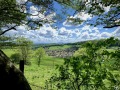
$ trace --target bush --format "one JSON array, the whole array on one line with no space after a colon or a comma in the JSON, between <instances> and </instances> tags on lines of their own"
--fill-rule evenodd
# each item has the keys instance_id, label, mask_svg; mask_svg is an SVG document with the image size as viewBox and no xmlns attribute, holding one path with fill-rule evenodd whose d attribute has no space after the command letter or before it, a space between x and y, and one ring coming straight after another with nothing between
<instances>
[{"instance_id":1,"label":"bush","mask_svg":"<svg viewBox=\"0 0 120 90\"><path fill-rule=\"evenodd\" d=\"M12 54L10 58L13 63L15 63L19 64L19 63L21 59L21 55L18 53L14 53L16 54Z\"/></svg>"}]
</instances>

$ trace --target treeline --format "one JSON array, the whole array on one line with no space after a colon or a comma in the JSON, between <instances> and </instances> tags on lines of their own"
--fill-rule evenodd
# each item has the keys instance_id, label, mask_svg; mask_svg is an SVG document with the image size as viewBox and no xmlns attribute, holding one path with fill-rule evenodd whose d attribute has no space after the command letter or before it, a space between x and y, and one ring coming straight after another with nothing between
<instances>
[{"instance_id":1,"label":"treeline","mask_svg":"<svg viewBox=\"0 0 120 90\"><path fill-rule=\"evenodd\" d=\"M98 40L91 40L78 42L72 43L58 44L38 44L34 45L34 48L39 48L40 47L47 48L56 46L61 47L65 46L66 45L70 46L72 48L78 48L82 46L80 45L82 45L90 41L90 42L94 43L98 43L103 42L107 39L100 39ZM120 47L120 40L118 39L117 38L116 42L109 44L108 48L109 47ZM110 37L113 38L115 37Z\"/></svg>"},{"instance_id":2,"label":"treeline","mask_svg":"<svg viewBox=\"0 0 120 90\"><path fill-rule=\"evenodd\" d=\"M73 48L78 48L82 45L90 41L94 43L97 43L102 42L106 39L101 39L99 40L91 40L78 42L72 43L56 44L58 43L44 44L35 44L34 43L33 48L36 49L40 47L47 48L56 46L63 47L65 45L69 46ZM0 36L0 45L1 49L3 47L15 47L19 45L15 42L15 39L10 38L12 37L4 36ZM109 45L108 47L119 47L120 45L120 41L118 38L116 42ZM111 38L113 38L112 36Z\"/></svg>"}]
</instances>

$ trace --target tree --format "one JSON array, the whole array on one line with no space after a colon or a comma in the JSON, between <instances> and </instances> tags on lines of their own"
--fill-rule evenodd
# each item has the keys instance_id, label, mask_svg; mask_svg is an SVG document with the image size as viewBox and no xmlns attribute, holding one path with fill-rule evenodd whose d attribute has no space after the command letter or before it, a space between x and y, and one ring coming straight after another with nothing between
<instances>
[{"instance_id":1,"label":"tree","mask_svg":"<svg viewBox=\"0 0 120 90\"><path fill-rule=\"evenodd\" d=\"M44 48L40 47L35 51L35 55L37 59L38 66L40 66L41 60L45 55L45 51Z\"/></svg>"},{"instance_id":2,"label":"tree","mask_svg":"<svg viewBox=\"0 0 120 90\"><path fill-rule=\"evenodd\" d=\"M98 16L96 20L97 21L93 21L89 23L92 25L103 25L104 28L111 28L120 26L120 5L119 7L120 1L116 0L112 1L114 0L55 0L55 1L67 6L68 6L74 9L75 10L76 10L75 14L78 13L80 14L80 12L84 12L89 14L94 17L97 16ZM77 24L79 24L84 21L79 18L70 18L72 17L68 18L68 22L71 21L73 22L73 24L77 22L79 23ZM105 9L109 9L108 11Z\"/></svg>"},{"instance_id":3,"label":"tree","mask_svg":"<svg viewBox=\"0 0 120 90\"><path fill-rule=\"evenodd\" d=\"M2 35L6 32L13 29L13 30L17 30L14 28L18 25L22 24L22 20L25 20L26 15L20 11L19 5L16 4L16 0L0 0L0 35ZM3 31L1 27L6 27L9 28Z\"/></svg>"},{"instance_id":4,"label":"tree","mask_svg":"<svg viewBox=\"0 0 120 90\"><path fill-rule=\"evenodd\" d=\"M32 41L28 39L23 37L19 37L17 40L17 42L16 42L18 46L18 53L20 53L21 57L21 59L25 61L25 65L26 64L28 63L27 59L28 60L31 53L31 51L30 51L32 47L33 42Z\"/></svg>"},{"instance_id":5,"label":"tree","mask_svg":"<svg viewBox=\"0 0 120 90\"><path fill-rule=\"evenodd\" d=\"M45 16L49 15L51 12L55 12L54 6L54 2L58 2L58 3L67 7L68 9L68 6L73 9L76 10L75 14L81 14L81 12L83 12L97 18L95 21L87 21L87 25L88 23L91 25L103 25L104 28L111 28L120 26L120 15L119 10L120 12L120 5L119 7L120 1L118 0L113 0L115 1L109 0L99 0L101 1L95 0L59 0L28 0L26 1L22 0L18 0L16 3L16 0L10 0L4 1L6 0L1 0L0 3L0 35L2 35L8 31L11 30L16 30L16 26L23 25L21 24L27 25L33 29L35 29L41 26L45 23L49 22L50 23L52 22L53 24L55 17L52 21L52 18L51 20L39 17L39 14L43 14L41 15ZM36 10L38 13L35 15L32 14L28 11L30 11L30 7L27 6L29 2L32 2L34 6L35 5L41 8L40 10ZM78 24L82 24L80 23L84 21L79 18L72 18L68 16L67 21L70 22L76 23ZM37 16L40 18L36 20L35 20L32 18L29 17L32 16ZM3 31L2 28L2 27L6 27L7 29ZM106 12L106 8L109 8L108 12L107 10ZM20 1L22 2L17 2ZM63 10L65 13L64 9Z\"/></svg>"},{"instance_id":6,"label":"tree","mask_svg":"<svg viewBox=\"0 0 120 90\"><path fill-rule=\"evenodd\" d=\"M94 21L87 21L87 25L89 23L91 25L103 25L104 28L111 28L120 26L120 12L119 14L120 9L118 8L120 8L119 3L120 5L120 1L116 0L112 1L113 0L43 0L45 1L41 0L36 0L38 1L30 0L33 2L38 5L42 5L47 7L48 9L52 9L54 11L53 7L52 6L53 2L58 2L58 3L63 5L67 7L65 8L69 8L69 7L74 9L75 11L74 15L73 16L78 13L79 14L81 14L83 12L92 16L92 17L96 17L97 19ZM67 21L69 22L73 22L73 24L77 23L78 24L82 24L80 23L84 21L85 20L81 20L80 18L72 18L68 16ZM64 9L63 10L65 13Z\"/></svg>"},{"instance_id":7,"label":"tree","mask_svg":"<svg viewBox=\"0 0 120 90\"><path fill-rule=\"evenodd\" d=\"M73 57L65 59L64 64L57 67L58 72L53 75L49 80L49 82L48 87L50 83L50 86L53 87L48 89L53 89L53 88L57 89L68 90L103 90L112 90L120 87L120 81L119 77L111 72L113 72L109 67L112 65L109 62L116 56L111 55L111 53L105 49L107 45L116 41L112 38L109 39L108 39L98 43L94 43L90 42L86 43L83 47L84 47L84 52L86 53L83 53L76 57Z\"/></svg>"},{"instance_id":8,"label":"tree","mask_svg":"<svg viewBox=\"0 0 120 90\"><path fill-rule=\"evenodd\" d=\"M36 20L35 21L32 17L31 19L30 16L39 16L39 14L43 14L44 16L44 11L46 11L51 3L52 2L47 2L50 0L39 0L35 1L37 0L0 0L0 35L2 35L11 30L16 30L16 27L20 25L26 25L32 28L33 29L35 29L41 26L42 26L43 23L49 22L50 21L46 19L42 19L40 18L42 17L38 17L41 19ZM38 10L35 10L39 13L35 15L34 15L29 12L30 11L30 7L28 7L28 3L32 1L33 3L33 4L37 2L37 1L41 1L40 2L39 4L42 8L41 9L37 11ZM3 28L6 28L4 31Z\"/></svg>"},{"instance_id":9,"label":"tree","mask_svg":"<svg viewBox=\"0 0 120 90\"><path fill-rule=\"evenodd\" d=\"M2 35L0 37L0 49L7 48L7 47L11 47L11 49L14 45L15 47L15 43L13 43L13 39L11 37Z\"/></svg>"},{"instance_id":10,"label":"tree","mask_svg":"<svg viewBox=\"0 0 120 90\"><path fill-rule=\"evenodd\" d=\"M25 17L24 13L20 12L18 5L16 4L16 0L10 0L4 1L6 0L1 0L0 3L0 20L1 24L0 22L0 27L5 26L7 24L14 24L12 23L20 25L22 19L23 21L25 19Z\"/></svg>"}]
</instances>

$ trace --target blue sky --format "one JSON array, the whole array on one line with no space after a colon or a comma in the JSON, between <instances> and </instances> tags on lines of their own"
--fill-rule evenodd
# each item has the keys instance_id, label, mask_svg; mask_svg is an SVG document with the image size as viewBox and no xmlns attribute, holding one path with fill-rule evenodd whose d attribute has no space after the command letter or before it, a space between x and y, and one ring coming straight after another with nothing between
<instances>
[{"instance_id":1,"label":"blue sky","mask_svg":"<svg viewBox=\"0 0 120 90\"><path fill-rule=\"evenodd\" d=\"M49 14L43 15L44 14L39 14L39 18L38 16L32 16L29 18L33 18L35 20L41 19L45 19L49 21L53 20L54 18L55 22L56 23L47 23L43 25L43 26L36 30L28 30L28 27L26 25L22 25L17 27L17 31L12 30L6 33L6 35L13 36L23 36L30 39L35 43L70 43L83 41L88 40L92 40L96 39L107 38L113 36L119 37L120 35L119 36L120 31L120 27L110 29L106 29L102 27L104 26L99 26L95 27L88 25L87 24L83 22L83 23L77 25L73 25L70 20L69 22L68 20L68 16L63 14L62 10L64 9L71 19L72 18L79 18L83 20L94 19L91 16L86 13L82 12L83 13L76 13L75 15L74 12L76 12L73 9L69 8L66 9L62 6L55 2L54 3L54 10L55 8L56 12L49 12ZM30 3L28 5L30 8L29 12L34 15L38 13L37 12L38 8ZM106 9L106 13L109 9L109 7L108 7L104 9ZM56 17L57 16L55 15L60 15L61 18ZM57 20L55 20L55 18L59 19ZM51 27L54 26L58 28ZM19 1L21 0L16 0ZM74 14L74 16L72 15Z\"/></svg>"}]
</instances>

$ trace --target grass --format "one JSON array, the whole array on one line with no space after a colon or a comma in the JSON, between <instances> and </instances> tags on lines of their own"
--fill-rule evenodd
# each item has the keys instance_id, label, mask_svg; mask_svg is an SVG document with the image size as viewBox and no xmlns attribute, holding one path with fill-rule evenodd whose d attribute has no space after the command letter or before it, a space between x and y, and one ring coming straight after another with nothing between
<instances>
[{"instance_id":1,"label":"grass","mask_svg":"<svg viewBox=\"0 0 120 90\"><path fill-rule=\"evenodd\" d=\"M49 56L45 56L41 61L40 67L39 65L38 67L37 62L35 57L33 57L30 59L31 65L25 65L25 69L24 74L30 85L32 89L33 90L42 90L42 89L45 85L46 80L50 78L54 72L57 72L55 68L55 65L59 64L58 65L64 64L63 63L63 59L61 58L57 58ZM3 49L3 50L7 55L9 57L13 54L14 54L16 50L12 49ZM120 79L119 76L120 76L119 71L114 71L111 73L118 74L119 74L118 79ZM111 52L115 50L112 49L109 49ZM31 52L34 54L34 51ZM66 47L62 47L60 48L64 48ZM18 65L15 66L18 67Z\"/></svg>"},{"instance_id":2,"label":"grass","mask_svg":"<svg viewBox=\"0 0 120 90\"><path fill-rule=\"evenodd\" d=\"M41 88L39 87L44 87L45 83L46 80L50 78L51 75L55 72L56 72L55 67L55 65L59 64L59 65L63 63L63 59L59 58L55 58L47 56L41 60L41 63L39 67L37 64L35 58L32 58L34 59L30 61L32 62L30 66L26 65L25 66L25 73L24 73L26 77L32 88L32 90L37 90L38 87L38 90Z\"/></svg>"},{"instance_id":3,"label":"grass","mask_svg":"<svg viewBox=\"0 0 120 90\"><path fill-rule=\"evenodd\" d=\"M67 45L64 45L60 46L53 46L49 47L49 50L62 50L70 48L72 46Z\"/></svg>"},{"instance_id":4,"label":"grass","mask_svg":"<svg viewBox=\"0 0 120 90\"><path fill-rule=\"evenodd\" d=\"M15 49L2 49L5 54L9 57L13 54L15 53Z\"/></svg>"},{"instance_id":5,"label":"grass","mask_svg":"<svg viewBox=\"0 0 120 90\"><path fill-rule=\"evenodd\" d=\"M52 74L55 70L55 69L49 66L40 65L42 66L38 67L37 65L33 65L31 66L25 66L25 73L24 73L26 77L32 88L32 90L35 90L35 86L40 87L38 88L43 87L44 87L45 83L45 82Z\"/></svg>"},{"instance_id":6,"label":"grass","mask_svg":"<svg viewBox=\"0 0 120 90\"><path fill-rule=\"evenodd\" d=\"M33 90L41 90L45 85L46 80L50 78L53 73L56 72L55 67L55 65L61 65L63 63L63 59L61 58L57 58L49 56L45 56L41 61L40 67L39 65L38 67L37 62L35 57L33 57L30 59L31 65L25 65L25 67L24 74L30 85L32 89ZM3 49L4 53L9 57L13 54L14 54L16 50L10 49ZM19 68L19 65L16 65L17 68ZM34 51L33 52L34 54Z\"/></svg>"}]
</instances>

